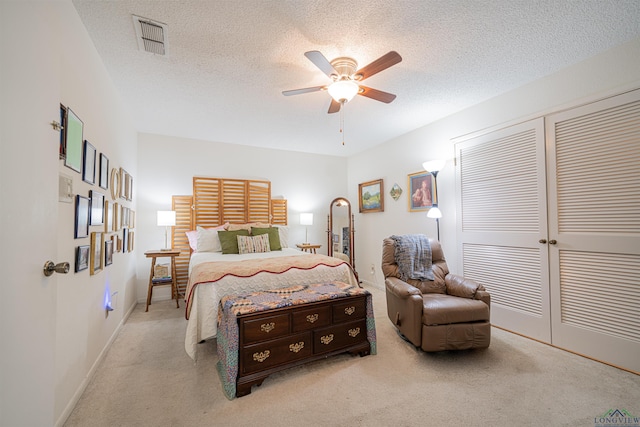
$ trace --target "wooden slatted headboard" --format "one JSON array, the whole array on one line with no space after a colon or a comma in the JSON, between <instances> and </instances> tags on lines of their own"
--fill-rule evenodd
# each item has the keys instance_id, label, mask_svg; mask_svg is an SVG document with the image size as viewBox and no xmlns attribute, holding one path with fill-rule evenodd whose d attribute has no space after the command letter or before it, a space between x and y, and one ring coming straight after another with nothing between
<instances>
[{"instance_id":1,"label":"wooden slatted headboard","mask_svg":"<svg viewBox=\"0 0 640 427\"><path fill-rule=\"evenodd\" d=\"M183 297L186 289L188 277L188 267L191 251L185 232L195 230L197 226L208 227L215 227L227 222L238 224L253 222L269 223L277 225L287 225L288 220L286 199L271 199L271 181L230 179L224 178L193 177L193 196L172 196L172 209L176 211L176 225L173 229L172 242L172 247L181 250L181 254L176 258L176 266L178 290Z\"/></svg>"}]
</instances>

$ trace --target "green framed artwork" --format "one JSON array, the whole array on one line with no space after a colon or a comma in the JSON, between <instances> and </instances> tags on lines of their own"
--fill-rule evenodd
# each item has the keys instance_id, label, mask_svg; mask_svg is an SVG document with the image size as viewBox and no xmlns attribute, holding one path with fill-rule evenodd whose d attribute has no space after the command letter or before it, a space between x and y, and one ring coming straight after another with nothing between
<instances>
[{"instance_id":1,"label":"green framed artwork","mask_svg":"<svg viewBox=\"0 0 640 427\"><path fill-rule=\"evenodd\" d=\"M67 116L66 125L64 129L65 139L65 166L81 174L82 169L83 149L83 123L77 115L69 108L67 108Z\"/></svg>"}]
</instances>

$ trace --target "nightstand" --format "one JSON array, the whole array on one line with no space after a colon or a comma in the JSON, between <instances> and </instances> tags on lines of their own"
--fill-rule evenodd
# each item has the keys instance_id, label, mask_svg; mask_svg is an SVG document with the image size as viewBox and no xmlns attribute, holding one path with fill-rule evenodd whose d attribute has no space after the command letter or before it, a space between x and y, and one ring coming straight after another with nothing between
<instances>
[{"instance_id":1,"label":"nightstand","mask_svg":"<svg viewBox=\"0 0 640 427\"><path fill-rule=\"evenodd\" d=\"M147 312L148 308L151 303L152 294L154 286L167 285L171 284L171 297L176 299L176 307L179 308L179 297L177 291L175 259L176 256L180 255L181 250L149 250L144 253L146 257L152 259L149 280L145 312ZM154 272L157 258L163 258L167 257L171 258L171 278L154 279Z\"/></svg>"},{"instance_id":2,"label":"nightstand","mask_svg":"<svg viewBox=\"0 0 640 427\"><path fill-rule=\"evenodd\" d=\"M311 253L316 254L316 249L320 248L322 245L317 244L304 243L300 244L295 245L303 251Z\"/></svg>"}]
</instances>

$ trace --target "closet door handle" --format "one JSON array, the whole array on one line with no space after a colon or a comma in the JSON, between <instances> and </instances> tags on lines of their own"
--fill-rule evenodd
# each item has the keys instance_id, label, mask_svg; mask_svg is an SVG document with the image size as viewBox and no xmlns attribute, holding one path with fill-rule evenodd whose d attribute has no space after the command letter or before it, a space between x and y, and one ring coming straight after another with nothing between
<instances>
[{"instance_id":1,"label":"closet door handle","mask_svg":"<svg viewBox=\"0 0 640 427\"><path fill-rule=\"evenodd\" d=\"M549 240L549 244L554 245L558 244L557 243L557 241L552 239L553 240Z\"/></svg>"},{"instance_id":2,"label":"closet door handle","mask_svg":"<svg viewBox=\"0 0 640 427\"><path fill-rule=\"evenodd\" d=\"M544 244L548 243L547 242L547 240L545 239L541 239L540 238L539 243Z\"/></svg>"}]
</instances>

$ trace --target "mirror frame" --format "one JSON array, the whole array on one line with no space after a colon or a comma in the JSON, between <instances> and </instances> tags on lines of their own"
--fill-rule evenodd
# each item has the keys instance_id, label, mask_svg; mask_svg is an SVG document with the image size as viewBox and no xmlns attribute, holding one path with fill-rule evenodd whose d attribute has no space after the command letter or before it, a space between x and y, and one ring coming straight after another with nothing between
<instances>
[{"instance_id":1,"label":"mirror frame","mask_svg":"<svg viewBox=\"0 0 640 427\"><path fill-rule=\"evenodd\" d=\"M348 209L349 245L349 263L357 279L359 279L355 269L354 238L355 231L354 228L354 216L351 209L351 204L347 198L343 197L337 197L332 201L330 205L328 218L327 241L328 255L332 257L334 253L333 248L333 207L342 206L338 203L345 205Z\"/></svg>"}]
</instances>

